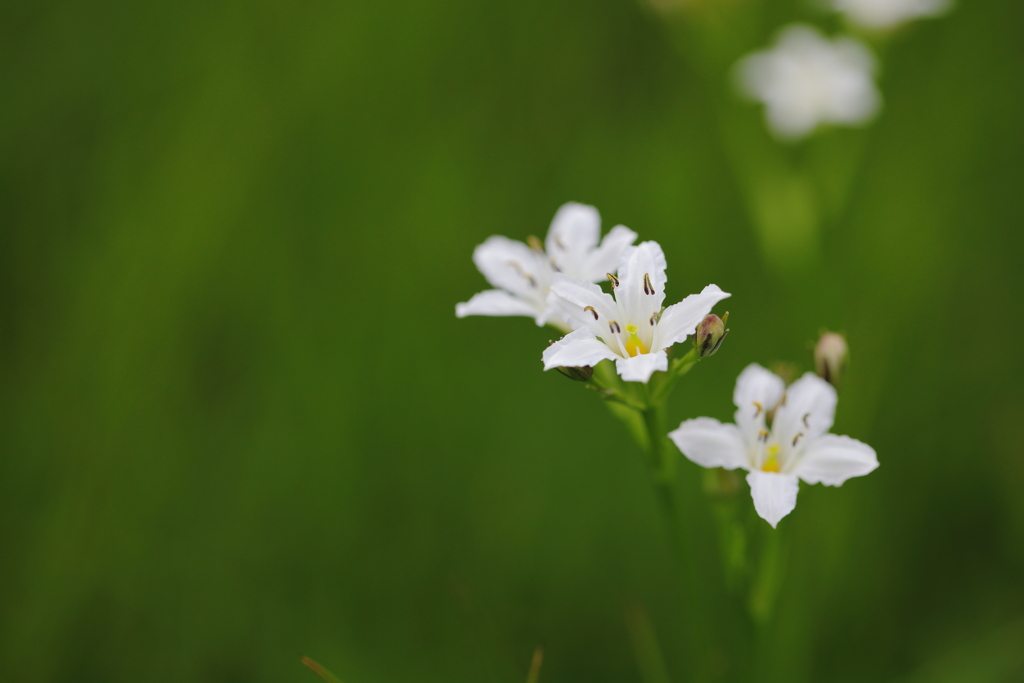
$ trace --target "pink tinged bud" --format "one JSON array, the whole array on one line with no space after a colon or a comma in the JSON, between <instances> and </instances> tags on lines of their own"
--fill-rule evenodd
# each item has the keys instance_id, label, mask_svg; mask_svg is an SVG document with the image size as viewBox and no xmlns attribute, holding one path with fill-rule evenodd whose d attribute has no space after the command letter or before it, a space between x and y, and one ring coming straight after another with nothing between
<instances>
[{"instance_id":1,"label":"pink tinged bud","mask_svg":"<svg viewBox=\"0 0 1024 683\"><path fill-rule=\"evenodd\" d=\"M832 332L825 332L820 338L815 348L814 354L816 371L819 376L837 388L841 382L848 363L849 352L847 342L842 335Z\"/></svg>"},{"instance_id":2,"label":"pink tinged bud","mask_svg":"<svg viewBox=\"0 0 1024 683\"><path fill-rule=\"evenodd\" d=\"M715 354L729 331L725 326L729 316L727 311L723 319L714 314L707 315L697 327L692 340L693 345L699 352L702 357L710 356Z\"/></svg>"}]
</instances>

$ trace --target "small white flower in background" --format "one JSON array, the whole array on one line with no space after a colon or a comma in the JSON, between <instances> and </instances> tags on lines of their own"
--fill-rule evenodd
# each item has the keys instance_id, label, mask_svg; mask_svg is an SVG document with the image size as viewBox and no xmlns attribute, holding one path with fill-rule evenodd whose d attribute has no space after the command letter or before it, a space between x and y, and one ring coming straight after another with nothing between
<instances>
[{"instance_id":1,"label":"small white flower in background","mask_svg":"<svg viewBox=\"0 0 1024 683\"><path fill-rule=\"evenodd\" d=\"M534 237L529 245L500 236L492 236L474 250L473 261L489 283L496 288L478 293L467 302L456 304L456 316L460 318L472 315L533 317L539 326L549 323L565 331L571 329L548 304L548 296L553 275L560 271L592 283L607 280L607 274L617 266L622 252L636 240L636 233L621 225L613 228L600 243L600 216L595 207L568 202L558 210L552 222L544 246Z\"/></svg>"},{"instance_id":2,"label":"small white flower in background","mask_svg":"<svg viewBox=\"0 0 1024 683\"><path fill-rule=\"evenodd\" d=\"M833 423L837 397L835 388L810 372L786 388L782 379L757 364L751 364L739 375L734 393L736 424L723 424L711 418L699 418L686 421L668 435L687 458L701 466L748 470L747 479L757 513L774 527L785 516L795 508L799 481L839 486L849 478L868 474L878 466L876 452L869 446L852 438L827 433ZM770 431L766 426L766 415L774 408L775 412Z\"/></svg>"},{"instance_id":3,"label":"small white flower in background","mask_svg":"<svg viewBox=\"0 0 1024 683\"><path fill-rule=\"evenodd\" d=\"M853 22L868 29L885 30L913 19L938 16L949 10L952 5L951 0L831 0L834 9L846 15Z\"/></svg>"},{"instance_id":4,"label":"small white flower in background","mask_svg":"<svg viewBox=\"0 0 1024 683\"><path fill-rule=\"evenodd\" d=\"M768 127L781 139L798 139L811 133L821 124L854 126L869 121L880 109L881 97L873 81L875 60L866 47L851 38L843 37L830 40L810 26L792 25L781 30L775 47L748 55L737 64L737 75L740 88L744 94L765 104Z\"/></svg>"},{"instance_id":5,"label":"small white flower in background","mask_svg":"<svg viewBox=\"0 0 1024 683\"><path fill-rule=\"evenodd\" d=\"M717 302L730 296L713 284L662 311L666 280L666 260L658 243L648 241L624 251L617 276L611 279L614 297L596 285L567 275L555 274L549 300L575 330L543 352L544 368L593 366L604 359L616 361L618 374L626 381L647 382L654 372L667 370L667 348L691 335Z\"/></svg>"}]
</instances>

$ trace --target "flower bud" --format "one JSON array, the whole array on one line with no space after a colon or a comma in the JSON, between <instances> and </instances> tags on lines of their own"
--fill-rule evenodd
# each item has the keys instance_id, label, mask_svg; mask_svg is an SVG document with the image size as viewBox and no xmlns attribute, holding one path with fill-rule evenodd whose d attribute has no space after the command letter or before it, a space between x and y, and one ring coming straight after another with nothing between
<instances>
[{"instance_id":1,"label":"flower bud","mask_svg":"<svg viewBox=\"0 0 1024 683\"><path fill-rule=\"evenodd\" d=\"M724 327L730 314L726 312L723 320L714 314L707 315L697 327L693 337L693 345L699 352L702 357L710 356L715 354L729 330Z\"/></svg>"},{"instance_id":2,"label":"flower bud","mask_svg":"<svg viewBox=\"0 0 1024 683\"><path fill-rule=\"evenodd\" d=\"M594 373L593 367L589 366L583 366L581 367L556 367L555 369L563 375L576 381L588 382ZM549 343L549 347L557 343L552 340Z\"/></svg>"},{"instance_id":3,"label":"flower bud","mask_svg":"<svg viewBox=\"0 0 1024 683\"><path fill-rule=\"evenodd\" d=\"M847 365L849 355L847 342L842 335L832 332L824 332L815 347L814 354L816 371L819 376L837 388L841 381Z\"/></svg>"},{"instance_id":4,"label":"flower bud","mask_svg":"<svg viewBox=\"0 0 1024 683\"><path fill-rule=\"evenodd\" d=\"M569 378L577 381L586 382L590 380L594 372L593 366L583 366L581 367L555 367L559 372Z\"/></svg>"}]
</instances>

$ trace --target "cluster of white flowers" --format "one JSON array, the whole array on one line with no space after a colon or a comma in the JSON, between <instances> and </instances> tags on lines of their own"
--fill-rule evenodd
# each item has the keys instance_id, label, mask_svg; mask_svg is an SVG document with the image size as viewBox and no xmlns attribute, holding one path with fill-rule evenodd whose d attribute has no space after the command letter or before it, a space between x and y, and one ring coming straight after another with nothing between
<instances>
[{"instance_id":1,"label":"cluster of white flowers","mask_svg":"<svg viewBox=\"0 0 1024 683\"><path fill-rule=\"evenodd\" d=\"M622 381L648 383L655 372L668 370L668 348L692 336L717 303L731 295L712 284L665 309L666 261L661 247L651 240L633 246L637 233L619 225L598 244L601 218L594 207L571 203L559 208L543 246L534 237L529 245L494 236L475 249L474 262L495 289L485 291L456 306L456 315L525 315L569 333L542 352L544 369L593 367L604 360L614 361ZM787 389L782 379L755 364L741 372L734 394L736 424L723 424L711 418L689 419L668 435L687 458L704 467L746 468L756 512L773 526L795 507L799 481L838 486L851 477L867 474L879 465L874 450L857 440L829 434L836 406L836 389L810 372ZM606 293L596 282L610 280L612 294Z\"/></svg>"},{"instance_id":2,"label":"cluster of white flowers","mask_svg":"<svg viewBox=\"0 0 1024 683\"><path fill-rule=\"evenodd\" d=\"M870 122L881 108L881 96L874 82L877 62L868 47L854 38L842 35L831 40L810 25L794 24L781 29L772 48L745 56L736 66L736 81L741 94L764 104L767 126L779 139L794 140L805 137L823 125L856 126ZM890 29L912 19L940 15L951 7L951 0L832 0L832 7L846 16L851 23L875 31Z\"/></svg>"},{"instance_id":3,"label":"cluster of white flowers","mask_svg":"<svg viewBox=\"0 0 1024 683\"><path fill-rule=\"evenodd\" d=\"M623 226L616 226L598 247L600 216L594 207L569 202L558 210L549 230L544 249L536 239L531 246L499 236L490 237L474 251L474 262L490 283L499 289L487 290L456 306L456 316L481 315L528 315L540 325L549 324L561 330L572 332L543 352L544 368L592 366L605 359L616 361L618 374L626 381L647 382L655 371L667 370L667 348L688 338L717 302L729 296L713 284L665 309L666 260L659 244L650 241L631 247L637 234ZM614 298L594 283L610 279Z\"/></svg>"}]
</instances>

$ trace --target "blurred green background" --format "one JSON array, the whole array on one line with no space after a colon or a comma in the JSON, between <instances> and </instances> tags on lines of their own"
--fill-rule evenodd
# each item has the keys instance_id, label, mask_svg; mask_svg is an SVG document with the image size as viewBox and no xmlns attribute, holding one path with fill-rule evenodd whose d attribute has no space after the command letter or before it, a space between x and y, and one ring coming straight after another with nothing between
<instances>
[{"instance_id":1,"label":"blurred green background","mask_svg":"<svg viewBox=\"0 0 1024 683\"><path fill-rule=\"evenodd\" d=\"M670 417L730 417L734 378L748 362L811 364L809 347L823 326L847 332L854 358L834 429L874 445L882 467L835 490L803 485L797 510L779 525L789 538L789 570L762 659L763 681L1024 681L1024 395L1021 390L1024 293L1024 5L1008 0L967 0L946 18L912 24L887 41L880 81L886 109L868 131L835 131L793 152L853 140L863 151L845 211L823 224L815 258L794 269L766 261L718 122L736 116L764 136L759 111L728 96L726 65L793 18L835 22L801 4L732 0L745 29L706 30L688 14L666 16L633 0L405 1L381 3L107 2L4 3L0 10L0 676L5 681L314 681L298 657L309 654L349 683L397 681L523 681L535 645L546 646L542 681L641 681L624 614L638 608L649 614L675 682L688 680L678 644L683 631L678 574L642 459L624 431L589 391L541 368L540 353L553 334L525 319L454 318L454 305L486 287L469 256L491 234L543 236L557 207L569 199L597 205L607 228L621 222L664 245L671 302L713 281L730 292L731 333L718 355L697 367L674 397Z\"/></svg>"}]
</instances>

